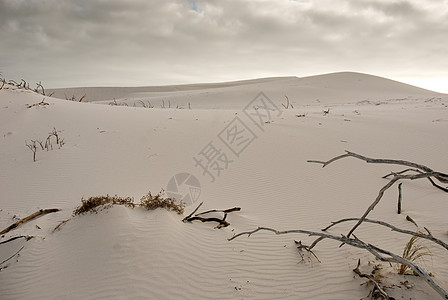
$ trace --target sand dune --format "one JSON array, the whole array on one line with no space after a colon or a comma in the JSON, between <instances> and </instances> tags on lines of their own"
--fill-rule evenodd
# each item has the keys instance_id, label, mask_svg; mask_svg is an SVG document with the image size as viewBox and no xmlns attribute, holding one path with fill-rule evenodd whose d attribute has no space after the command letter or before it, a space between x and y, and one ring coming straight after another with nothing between
<instances>
[{"instance_id":1,"label":"sand dune","mask_svg":"<svg viewBox=\"0 0 448 300\"><path fill-rule=\"evenodd\" d=\"M302 263L293 241L300 240L309 245L314 238L301 235L276 236L268 232L226 241L236 233L268 225L281 230L298 228L317 231L336 219L361 216L386 181L381 176L403 168L387 165L372 165L353 159L341 160L323 169L318 165L306 162L310 159L325 160L349 150L373 157L403 159L423 164L442 172L448 172L448 138L448 96L370 75L351 73L336 73L302 78L274 78L230 83L146 88L87 88L58 90L55 97L64 93L85 94L90 103L79 103L40 95L8 86L0 91L0 230L41 208L61 208L61 212L45 215L5 234L0 242L15 236L32 235L32 240L17 239L14 243L0 244L0 260L5 260L23 247L19 254L0 266L0 294L2 299L276 299L360 299L370 291L353 272L359 257L364 271L369 272L369 265L380 264L368 252L324 240L314 249L321 263L311 257ZM182 172L192 174L199 180L201 193L196 202L185 209L188 214L202 200L204 210L240 206L242 211L228 214L229 227L215 229L213 223L183 223L180 215L164 210L147 211L140 207L130 208L119 206L93 214L77 216L53 233L54 227L71 216L82 197L110 194L133 197L136 202L149 191L156 193L175 175ZM438 238L448 242L446 224L447 194L433 188L428 181L403 182L403 215L396 215L397 187L390 189L370 216L410 230L416 229L405 217L410 215L421 227L425 226ZM438 295L420 278L411 275L401 276L388 264L382 262L382 270L389 293L397 299L437 299ZM356 232L359 238L399 254L410 237L370 224L363 224ZM421 263L443 287L448 288L448 263L446 250L433 244L426 244L433 255ZM210 144L226 155L228 165L218 172L210 168L214 181L195 162ZM36 163L24 142L44 138L55 128L66 143L49 151L38 151ZM256 124L242 109L258 105L254 101L261 91L271 101L270 116ZM231 147L226 137L235 122L244 127L251 141L244 149ZM352 224L346 223L331 229L335 234L346 233ZM155 108L138 108L138 100L151 101ZM171 108L160 109L161 100L171 101ZM113 98L129 107L107 105ZM286 94L295 108L284 109ZM27 108L43 99L50 105Z\"/></svg>"},{"instance_id":2,"label":"sand dune","mask_svg":"<svg viewBox=\"0 0 448 300\"><path fill-rule=\"evenodd\" d=\"M172 105L171 107L206 109L240 109L246 105L247 100L241 99L250 99L260 91L269 91L271 97L277 100L286 102L285 96L289 96L292 105L306 105L344 103L351 103L361 101L371 101L412 99L416 97L433 97L440 94L384 78L370 75L350 72L342 72L301 78L291 77L269 78L234 82L211 84L181 85L173 86L116 88L110 87L63 89L50 90L55 96L63 99L74 96L77 100L85 95L85 101L95 102L100 101L107 104L113 103L114 98L117 104L133 106L141 106L150 104L156 107Z\"/></svg>"}]
</instances>

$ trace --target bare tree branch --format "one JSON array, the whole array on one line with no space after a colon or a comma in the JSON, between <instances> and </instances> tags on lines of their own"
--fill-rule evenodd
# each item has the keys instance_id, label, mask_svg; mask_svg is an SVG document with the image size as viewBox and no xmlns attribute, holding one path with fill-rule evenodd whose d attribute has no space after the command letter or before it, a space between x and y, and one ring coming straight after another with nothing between
<instances>
[{"instance_id":1,"label":"bare tree branch","mask_svg":"<svg viewBox=\"0 0 448 300\"><path fill-rule=\"evenodd\" d=\"M384 290L379 283L375 278L375 276L371 274L367 274L361 273L361 271L359 269L360 263L360 259L358 259L358 263L356 268L352 270L359 276L359 277L368 279L368 280L374 284L374 288L371 292L371 295L374 296L376 290L377 291L378 291L383 298L387 300L392 298L390 298L390 297Z\"/></svg>"},{"instance_id":2,"label":"bare tree branch","mask_svg":"<svg viewBox=\"0 0 448 300\"><path fill-rule=\"evenodd\" d=\"M364 219L364 222L372 223L381 225L389 228L393 231L401 233L419 237L422 238L427 239L443 247L447 250L448 250L448 244L441 240L436 238L430 234L425 234L418 231L416 232L410 230L402 229L390 224L383 221L367 219ZM344 222L355 221L359 221L359 218L345 218L347 219L342 219L331 223L330 225L323 229L322 230L322 231L326 231L336 225Z\"/></svg>"},{"instance_id":3,"label":"bare tree branch","mask_svg":"<svg viewBox=\"0 0 448 300\"><path fill-rule=\"evenodd\" d=\"M436 282L432 278L425 270L413 262L393 253L375 246L371 244L367 244L360 240L355 235L353 239L343 235L337 236L330 234L297 229L293 230L279 231L278 230L266 227L258 227L257 229L250 231L239 233L228 239L230 241L243 235L247 235L249 236L259 231L271 231L278 235L282 234L297 233L306 234L310 236L316 236L335 240L354 247L367 250L380 260L383 261L403 264L408 266L416 273L425 279L428 284L445 299L448 299L448 293ZM387 258L383 255L389 256Z\"/></svg>"},{"instance_id":4,"label":"bare tree branch","mask_svg":"<svg viewBox=\"0 0 448 300\"><path fill-rule=\"evenodd\" d=\"M8 232L13 229L17 228L20 225L33 219L46 214L56 212L61 210L59 209L42 209L26 217L21 219L3 230L0 233L0 235L4 234Z\"/></svg>"},{"instance_id":5,"label":"bare tree branch","mask_svg":"<svg viewBox=\"0 0 448 300\"><path fill-rule=\"evenodd\" d=\"M435 172L430 168L424 165L419 164L403 160L385 159L381 159L371 158L358 154L348 151L345 152L347 153L333 158L327 161L309 160L307 162L314 163L318 163L324 165L321 167L325 167L331 163L340 159L348 157L352 157L357 158L364 161L368 163L387 164L402 165L421 170L427 173L433 173L433 177L437 178L441 182L448 183L448 174L437 172Z\"/></svg>"}]
</instances>

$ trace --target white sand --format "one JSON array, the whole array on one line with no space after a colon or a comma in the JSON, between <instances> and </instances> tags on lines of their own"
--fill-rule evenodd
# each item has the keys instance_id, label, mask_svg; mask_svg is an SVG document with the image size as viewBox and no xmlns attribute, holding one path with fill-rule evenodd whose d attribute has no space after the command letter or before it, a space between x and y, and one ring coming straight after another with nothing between
<instances>
[{"instance_id":1,"label":"white sand","mask_svg":"<svg viewBox=\"0 0 448 300\"><path fill-rule=\"evenodd\" d=\"M404 168L387 165L369 165L354 159L341 160L323 169L318 165L305 162L310 159L326 160L347 150L373 157L403 159L423 164L442 172L448 172L448 95L435 93L373 76L353 73L338 73L304 78L277 78L224 84L170 87L120 89L115 96L112 88L99 88L85 97L90 103L80 103L45 97L50 105L29 108L25 105L40 102L44 96L6 86L0 93L0 230L41 208L61 208L61 212L45 215L5 234L0 242L19 235L35 235L28 243L21 239L0 246L0 262L9 257L24 246L19 255L3 264L0 273L0 299L96 299L100 298L187 299L358 299L367 295L369 291L352 271L359 257L367 273L367 262L377 263L370 253L324 240L314 249L322 264L315 261L301 263L293 239L310 244L314 239L303 235L276 236L265 232L227 242L232 234L262 226L270 226L281 230L298 228L317 231L339 218L360 217L386 182L381 176ZM191 173L199 179L202 187L199 201L186 208L186 215L202 200L204 209L222 209L238 206L243 210L228 215L229 227L215 230L213 223L182 223L182 216L165 210L147 211L141 208L114 207L94 215L77 216L53 234L52 229L61 221L70 217L81 198L107 194L134 197L136 202L150 190L154 193L165 187L170 178L181 171ZM416 228L404 218L409 214L421 227L426 226L437 237L448 242L446 212L448 207L447 194L433 188L427 180L403 182L403 215L396 215L397 187L390 189L370 216L410 230ZM440 297L419 278L398 276L393 268L384 263L382 272L391 288L386 291L398 299L432 299ZM410 237L374 225L364 224L355 232L359 238L399 254ZM258 136L237 158L217 136L237 116ZM231 162L212 183L193 160L210 141L226 153ZM260 129L241 111L260 91L281 108L281 116L273 116ZM448 257L445 249L426 242L432 253L422 264L444 288L448 290ZM66 144L60 149L38 151L36 163L32 159L32 153L25 145L25 141L44 139L53 128L60 130ZM352 222L332 228L333 234L347 233ZM151 101L155 108L131 107L139 100ZM280 103L286 103L284 95L288 96L295 108L285 110ZM129 107L106 105L114 98ZM159 108L163 100L171 103L171 109ZM414 285L409 290L399 283L406 280Z\"/></svg>"}]
</instances>

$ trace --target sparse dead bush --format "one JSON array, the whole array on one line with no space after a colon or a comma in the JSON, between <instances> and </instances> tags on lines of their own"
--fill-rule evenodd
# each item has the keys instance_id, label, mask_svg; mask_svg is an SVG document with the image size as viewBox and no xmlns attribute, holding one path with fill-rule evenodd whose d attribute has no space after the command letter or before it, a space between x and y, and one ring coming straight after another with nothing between
<instances>
[{"instance_id":1,"label":"sparse dead bush","mask_svg":"<svg viewBox=\"0 0 448 300\"><path fill-rule=\"evenodd\" d=\"M133 198L129 197L118 197L117 195L113 196L105 195L107 196L100 196L90 197L87 199L81 198L82 204L76 208L73 212L73 216L84 214L88 212L93 213L98 213L98 211L112 207L114 205L123 205L127 207L131 207L133 208L136 206L133 202Z\"/></svg>"},{"instance_id":2,"label":"sparse dead bush","mask_svg":"<svg viewBox=\"0 0 448 300\"><path fill-rule=\"evenodd\" d=\"M141 198L140 203L140 205L148 210L153 210L159 208L164 208L168 210L172 210L176 212L180 215L184 213L184 209L185 205L182 201L178 202L175 199L171 198L164 198L163 196L164 192L162 189L157 195L153 196L150 192Z\"/></svg>"},{"instance_id":3,"label":"sparse dead bush","mask_svg":"<svg viewBox=\"0 0 448 300\"><path fill-rule=\"evenodd\" d=\"M80 99L76 99L75 95L72 95L72 97L68 97L65 93L65 99L71 101L77 102L81 102L85 99L86 95L85 93Z\"/></svg>"}]
</instances>

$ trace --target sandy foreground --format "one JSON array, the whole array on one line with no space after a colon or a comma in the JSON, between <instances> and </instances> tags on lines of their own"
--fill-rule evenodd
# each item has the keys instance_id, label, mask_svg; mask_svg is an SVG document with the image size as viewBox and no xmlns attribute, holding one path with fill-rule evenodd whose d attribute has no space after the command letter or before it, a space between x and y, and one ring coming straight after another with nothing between
<instances>
[{"instance_id":1,"label":"sandy foreground","mask_svg":"<svg viewBox=\"0 0 448 300\"><path fill-rule=\"evenodd\" d=\"M360 258L362 271L369 274L375 265L381 265L382 281L388 293L397 299L436 299L441 298L423 279L412 275L397 275L396 266L378 261L366 251L328 240L321 241L313 250L321 263L307 253L301 258L293 240L311 244L315 238L300 234L278 235L262 232L228 241L235 234L265 225L279 230L298 229L318 231L338 219L361 216L387 182L382 176L406 167L371 164L350 157L323 168L306 160L327 160L348 150L370 157L400 159L423 164L437 171L448 173L448 95L435 93L382 78L356 73L337 73L303 78L286 77L218 84L140 88L87 88L55 90L54 98L6 85L0 92L0 230L40 209L57 208L62 210L36 218L1 236L0 243L17 236L35 236L29 240L22 238L0 245L0 299L359 299L367 296L371 288L352 271ZM448 242L447 212L448 194L435 188L425 179L402 182L403 213L396 214L398 192L396 184L389 190L369 217L409 230L418 229L405 216L410 216L421 229L428 228L435 237ZM156 195L176 174L191 174L199 183L179 184L179 194L192 196L183 216L163 209L148 211L140 207L130 208L118 206L92 214L77 216L53 232L60 222L69 218L84 196L114 195L133 197L136 203L149 191ZM375 224L362 224L354 233L362 240L401 255L409 237ZM417 262L444 288L448 289L448 251L432 242L422 241L432 254ZM241 211L227 214L228 227L217 229L215 223L182 223L183 218L201 202L200 211L241 207ZM62 148L53 142L53 150L37 150L35 163L26 142L44 140L54 128L63 140ZM337 235L346 234L353 224L349 222L334 227L329 231ZM73 96L78 99L84 95L86 103L59 99ZM43 101L49 105L28 106ZM291 102L287 110L285 94Z\"/></svg>"}]
</instances>

